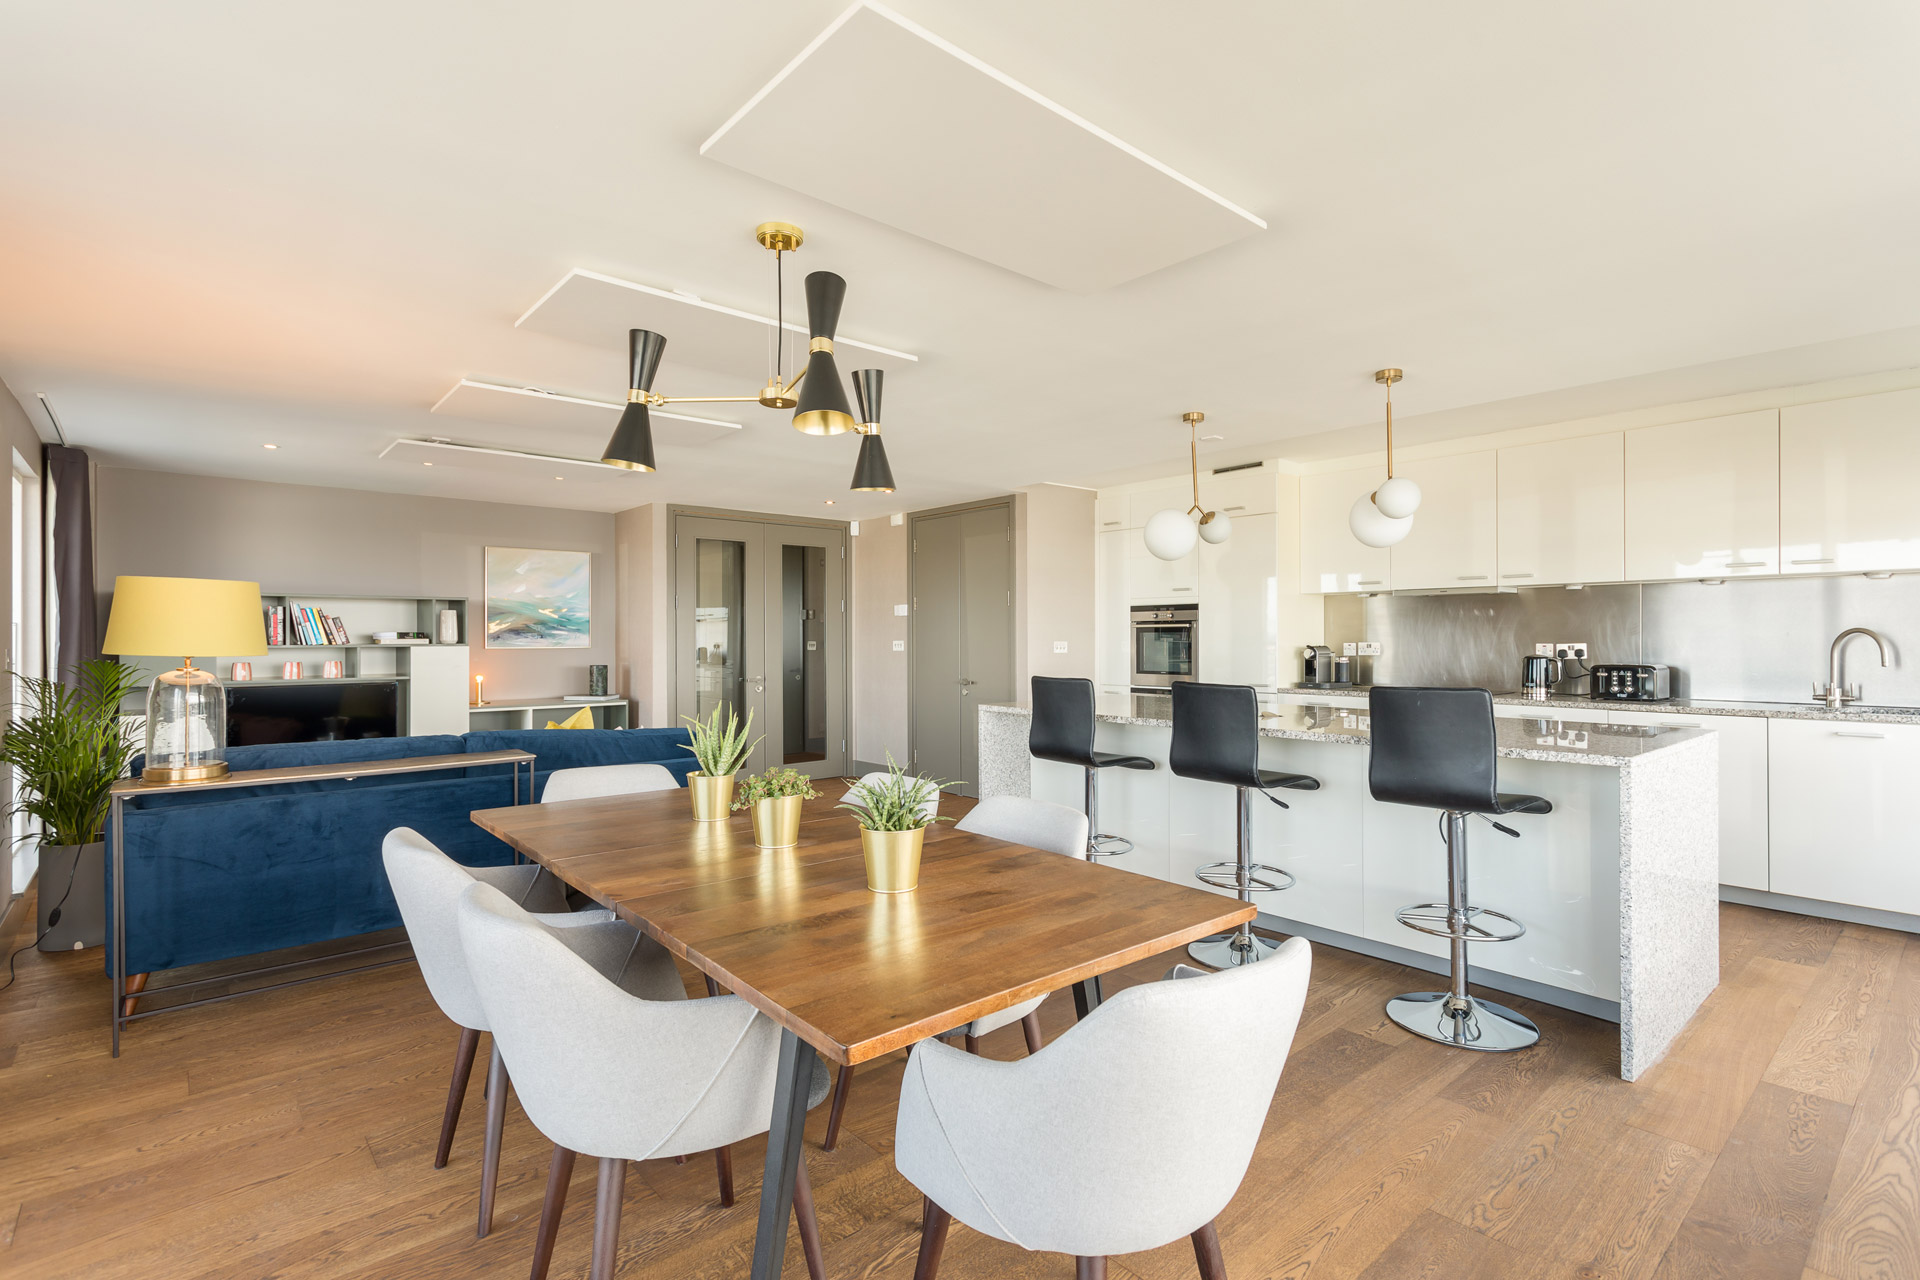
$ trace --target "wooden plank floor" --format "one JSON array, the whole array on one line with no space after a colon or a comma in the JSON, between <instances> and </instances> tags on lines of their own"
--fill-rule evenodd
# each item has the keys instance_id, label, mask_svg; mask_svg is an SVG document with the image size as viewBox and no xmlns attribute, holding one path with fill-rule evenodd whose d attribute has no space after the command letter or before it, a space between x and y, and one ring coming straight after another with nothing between
<instances>
[{"instance_id":1,"label":"wooden plank floor","mask_svg":"<svg viewBox=\"0 0 1920 1280\"><path fill-rule=\"evenodd\" d=\"M1543 1046L1525 1054L1482 1057L1416 1041L1383 1018L1382 1000L1430 980L1393 965L1319 947L1306 1015L1248 1176L1220 1225L1231 1276L1326 1280L1738 1277L1743 1280L1910 1280L1920 1276L1920 938L1728 905L1722 912L1723 984L1667 1060L1639 1085L1618 1080L1614 1027L1520 1001L1546 1032ZM108 1058L100 952L21 956L19 981L0 996L0 1277L102 1280L523 1277L550 1149L515 1106L508 1113L497 1230L483 1242L473 1237L482 1105L476 1080L447 1169L429 1167L455 1039L411 965L299 987L133 1025L121 1060ZM862 1069L838 1152L818 1152L825 1107L810 1120L808 1154L832 1275L868 1279L912 1275L920 1198L891 1167L894 1105L904 1058L898 1054ZM685 1280L747 1275L762 1151L751 1142L736 1149L740 1202L718 1208L710 1161L650 1162L629 1178L620 1275ZM956 1226L944 1277L1069 1277L1071 1260L1026 1253ZM589 1249L593 1173L582 1161L552 1274L584 1276ZM1185 1242L1113 1261L1116 1280L1194 1276ZM1048 1037L1068 1031L1072 1002L1061 995L1042 1008ZM8 950L29 939L30 901L2 929ZM990 1056L1022 1053L1017 1025L986 1038ZM1121 983L1154 979L1171 957L1136 964ZM787 1274L805 1274L792 1240Z\"/></svg>"}]
</instances>

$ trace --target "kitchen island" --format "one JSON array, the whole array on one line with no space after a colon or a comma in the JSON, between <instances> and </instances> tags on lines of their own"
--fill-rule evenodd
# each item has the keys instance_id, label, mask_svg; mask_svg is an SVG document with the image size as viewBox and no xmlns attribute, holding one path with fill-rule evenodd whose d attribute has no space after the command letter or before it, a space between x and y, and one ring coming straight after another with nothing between
<instances>
[{"instance_id":1,"label":"kitchen island","mask_svg":"<svg viewBox=\"0 0 1920 1280\"><path fill-rule=\"evenodd\" d=\"M1711 730L1582 722L1545 712L1541 718L1500 718L1496 724L1502 790L1540 794L1555 805L1551 815L1503 817L1521 836L1509 839L1479 821L1470 825L1470 901L1519 918L1528 930L1517 942L1472 947L1473 982L1620 1023L1620 1075L1632 1081L1657 1062L1718 982L1718 741ZM1367 787L1368 717L1364 708L1262 700L1261 765L1318 777L1319 791L1285 793L1288 810L1260 802L1253 807L1254 860L1285 868L1297 878L1293 888L1254 896L1264 927L1439 972L1445 969L1445 943L1398 924L1398 908L1445 898L1446 858L1437 812L1373 801ZM1234 857L1234 799L1230 788L1174 777L1167 768L1172 699L1162 695L1108 695L1096 704L1096 748L1154 759L1154 771L1108 770L1100 778L1101 828L1134 841L1134 850L1106 865L1190 885L1198 865ZM1033 759L1026 748L1031 711L1024 704L982 704L979 722L980 795L1028 795L1080 808L1083 781L1078 768Z\"/></svg>"}]
</instances>

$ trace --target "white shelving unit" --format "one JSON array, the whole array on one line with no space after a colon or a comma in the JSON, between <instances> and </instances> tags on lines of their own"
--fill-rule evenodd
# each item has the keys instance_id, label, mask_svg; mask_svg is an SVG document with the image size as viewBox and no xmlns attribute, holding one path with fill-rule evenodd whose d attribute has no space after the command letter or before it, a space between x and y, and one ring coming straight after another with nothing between
<instances>
[{"instance_id":1,"label":"white shelving unit","mask_svg":"<svg viewBox=\"0 0 1920 1280\"><path fill-rule=\"evenodd\" d=\"M630 728L630 705L625 698L610 696L605 698L566 700L523 700L491 701L485 705L467 707L472 731L544 728L548 720L561 721L584 707L593 708L595 728Z\"/></svg>"}]
</instances>

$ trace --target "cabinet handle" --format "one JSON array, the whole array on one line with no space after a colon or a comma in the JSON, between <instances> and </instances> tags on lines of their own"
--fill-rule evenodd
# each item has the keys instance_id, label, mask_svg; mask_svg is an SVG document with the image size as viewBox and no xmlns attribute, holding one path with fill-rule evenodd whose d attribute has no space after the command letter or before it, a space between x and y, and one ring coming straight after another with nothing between
<instances>
[{"instance_id":1,"label":"cabinet handle","mask_svg":"<svg viewBox=\"0 0 1920 1280\"><path fill-rule=\"evenodd\" d=\"M1819 558L1817 559L1798 559L1790 560L1789 563L1793 565L1817 565L1830 564L1834 563L1834 558Z\"/></svg>"},{"instance_id":2,"label":"cabinet handle","mask_svg":"<svg viewBox=\"0 0 1920 1280\"><path fill-rule=\"evenodd\" d=\"M1357 580L1357 585L1362 586L1374 586L1381 585L1382 580Z\"/></svg>"},{"instance_id":3,"label":"cabinet handle","mask_svg":"<svg viewBox=\"0 0 1920 1280\"><path fill-rule=\"evenodd\" d=\"M1117 527L1121 525L1121 521L1116 520L1103 522L1103 527Z\"/></svg>"},{"instance_id":4,"label":"cabinet handle","mask_svg":"<svg viewBox=\"0 0 1920 1280\"><path fill-rule=\"evenodd\" d=\"M1850 731L1833 731L1833 736L1845 738L1883 740L1887 736L1883 733Z\"/></svg>"},{"instance_id":5,"label":"cabinet handle","mask_svg":"<svg viewBox=\"0 0 1920 1280\"><path fill-rule=\"evenodd\" d=\"M1185 587L1178 586L1170 588L1175 592L1191 591L1195 589L1192 587Z\"/></svg>"},{"instance_id":6,"label":"cabinet handle","mask_svg":"<svg viewBox=\"0 0 1920 1280\"><path fill-rule=\"evenodd\" d=\"M1511 573L1503 573L1501 578L1531 578L1536 575L1531 572L1515 572Z\"/></svg>"},{"instance_id":7,"label":"cabinet handle","mask_svg":"<svg viewBox=\"0 0 1920 1280\"><path fill-rule=\"evenodd\" d=\"M1225 507L1220 510L1227 512L1246 510L1245 504L1241 504L1239 505Z\"/></svg>"},{"instance_id":8,"label":"cabinet handle","mask_svg":"<svg viewBox=\"0 0 1920 1280\"><path fill-rule=\"evenodd\" d=\"M1728 568L1758 568L1767 566L1768 561L1729 561L1723 567ZM1821 563L1819 562L1810 562L1795 561L1792 563Z\"/></svg>"},{"instance_id":9,"label":"cabinet handle","mask_svg":"<svg viewBox=\"0 0 1920 1280\"><path fill-rule=\"evenodd\" d=\"M1457 575L1455 580L1462 581L1482 581L1487 580L1488 575Z\"/></svg>"}]
</instances>

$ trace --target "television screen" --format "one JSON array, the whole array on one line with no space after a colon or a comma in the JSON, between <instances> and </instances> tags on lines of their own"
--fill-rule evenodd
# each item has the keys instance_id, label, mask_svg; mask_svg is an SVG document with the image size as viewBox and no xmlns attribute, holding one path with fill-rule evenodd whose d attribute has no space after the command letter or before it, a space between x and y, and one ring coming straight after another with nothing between
<instances>
[{"instance_id":1,"label":"television screen","mask_svg":"<svg viewBox=\"0 0 1920 1280\"><path fill-rule=\"evenodd\" d=\"M244 683L227 686L228 746L235 746L298 742L344 740L398 736L399 686L397 682L316 681L303 683L249 685Z\"/></svg>"}]
</instances>

